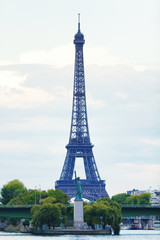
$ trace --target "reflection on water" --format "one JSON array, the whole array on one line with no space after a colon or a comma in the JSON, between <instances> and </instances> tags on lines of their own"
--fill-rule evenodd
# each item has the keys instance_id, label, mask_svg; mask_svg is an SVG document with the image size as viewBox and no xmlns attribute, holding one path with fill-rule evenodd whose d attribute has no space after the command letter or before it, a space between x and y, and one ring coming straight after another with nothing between
<instances>
[{"instance_id":1,"label":"reflection on water","mask_svg":"<svg viewBox=\"0 0 160 240\"><path fill-rule=\"evenodd\" d=\"M121 230L120 235L118 236L111 235L103 236L79 236L81 235L73 236L70 235L66 236L37 236L29 234L14 233L0 232L0 240L40 240L44 239L49 240L97 240L98 237L98 240L160 240L160 231L148 230Z\"/></svg>"}]
</instances>

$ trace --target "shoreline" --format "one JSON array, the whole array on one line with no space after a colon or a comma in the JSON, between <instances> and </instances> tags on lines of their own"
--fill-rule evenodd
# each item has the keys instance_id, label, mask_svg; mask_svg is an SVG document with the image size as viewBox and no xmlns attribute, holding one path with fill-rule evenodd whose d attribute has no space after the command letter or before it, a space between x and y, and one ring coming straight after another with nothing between
<instances>
[{"instance_id":1,"label":"shoreline","mask_svg":"<svg viewBox=\"0 0 160 240\"><path fill-rule=\"evenodd\" d=\"M99 230L83 229L84 230L80 229L66 229L62 230L31 230L30 233L34 235L49 235L47 236L56 235L112 235L112 234L111 230Z\"/></svg>"}]
</instances>

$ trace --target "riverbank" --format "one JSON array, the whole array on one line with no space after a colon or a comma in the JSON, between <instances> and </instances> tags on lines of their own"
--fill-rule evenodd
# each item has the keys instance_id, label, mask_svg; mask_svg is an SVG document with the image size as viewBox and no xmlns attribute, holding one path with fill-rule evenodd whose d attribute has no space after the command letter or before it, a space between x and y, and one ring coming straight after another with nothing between
<instances>
[{"instance_id":1,"label":"riverbank","mask_svg":"<svg viewBox=\"0 0 160 240\"><path fill-rule=\"evenodd\" d=\"M25 227L24 226L22 223L20 223L18 224L15 226L14 226L11 224L6 227L3 229L1 230L5 232L18 233L29 233L30 231L29 227L28 229Z\"/></svg>"},{"instance_id":2,"label":"riverbank","mask_svg":"<svg viewBox=\"0 0 160 240\"><path fill-rule=\"evenodd\" d=\"M54 230L56 229L50 230L39 230L31 229L31 233L35 235L43 235L47 236L48 234L48 236L61 235L111 235L112 233L111 229L103 230L84 229L64 229L62 230L58 229Z\"/></svg>"}]
</instances>

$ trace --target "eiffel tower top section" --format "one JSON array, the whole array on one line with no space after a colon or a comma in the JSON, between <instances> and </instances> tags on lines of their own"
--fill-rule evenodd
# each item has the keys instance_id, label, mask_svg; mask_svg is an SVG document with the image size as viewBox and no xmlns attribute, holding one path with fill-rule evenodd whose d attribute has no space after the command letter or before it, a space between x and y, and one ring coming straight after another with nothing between
<instances>
[{"instance_id":1,"label":"eiffel tower top section","mask_svg":"<svg viewBox=\"0 0 160 240\"><path fill-rule=\"evenodd\" d=\"M94 147L93 146L90 141L89 130L88 126L87 111L86 103L85 84L84 68L83 53L83 46L85 42L84 37L85 36L81 33L80 26L80 13L78 16L78 31L75 35L74 37L75 51L75 66L74 77L73 98L72 116L69 143L66 147L67 148L74 146L78 146L83 145L90 147Z\"/></svg>"},{"instance_id":2,"label":"eiffel tower top section","mask_svg":"<svg viewBox=\"0 0 160 240\"><path fill-rule=\"evenodd\" d=\"M78 14L78 31L75 35L74 44L76 45L76 49L78 47L83 47L84 42L85 44L84 35L81 33L80 28L80 14Z\"/></svg>"}]
</instances>

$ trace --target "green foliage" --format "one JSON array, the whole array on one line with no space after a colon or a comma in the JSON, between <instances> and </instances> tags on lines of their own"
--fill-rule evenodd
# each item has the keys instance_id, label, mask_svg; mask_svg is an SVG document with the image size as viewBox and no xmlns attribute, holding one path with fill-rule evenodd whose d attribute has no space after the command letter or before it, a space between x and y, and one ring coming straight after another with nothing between
<instances>
[{"instance_id":1,"label":"green foliage","mask_svg":"<svg viewBox=\"0 0 160 240\"><path fill-rule=\"evenodd\" d=\"M29 228L30 220L29 219L25 219L23 222L23 226L28 226Z\"/></svg>"},{"instance_id":2,"label":"green foliage","mask_svg":"<svg viewBox=\"0 0 160 240\"><path fill-rule=\"evenodd\" d=\"M46 191L41 191L29 189L28 191L27 189L25 193L21 193L17 195L12 199L11 200L8 204L16 204L14 205L21 204L31 204L29 205L35 204L35 195L36 197L36 203L40 203L40 194L42 199L45 198L49 197L48 196Z\"/></svg>"},{"instance_id":3,"label":"green foliage","mask_svg":"<svg viewBox=\"0 0 160 240\"><path fill-rule=\"evenodd\" d=\"M62 218L63 216L62 223L66 223L64 222L68 219L67 218L66 214L67 208L64 204L60 203L56 203L55 206L58 207L61 213Z\"/></svg>"},{"instance_id":4,"label":"green foliage","mask_svg":"<svg viewBox=\"0 0 160 240\"><path fill-rule=\"evenodd\" d=\"M113 196L112 196L111 200L118 202L120 204L125 204L125 202L126 198L130 196L129 194L123 193L119 193L121 194L117 194Z\"/></svg>"},{"instance_id":5,"label":"green foliage","mask_svg":"<svg viewBox=\"0 0 160 240\"><path fill-rule=\"evenodd\" d=\"M106 197L102 198L100 198L100 199L96 201L99 202L100 202L106 205L107 206L108 206L116 208L118 208L116 209L121 211L121 207L117 202L110 199Z\"/></svg>"},{"instance_id":6,"label":"green foliage","mask_svg":"<svg viewBox=\"0 0 160 240\"><path fill-rule=\"evenodd\" d=\"M133 204L131 205L138 204L143 204L148 205L150 201L151 194L149 193L143 193L139 195L130 195L130 196L126 198L125 203L126 204Z\"/></svg>"},{"instance_id":7,"label":"green foliage","mask_svg":"<svg viewBox=\"0 0 160 240\"><path fill-rule=\"evenodd\" d=\"M32 208L31 210L32 218L32 223L34 227L42 227L43 224L47 224L49 228L54 225L60 223L59 216L63 217L62 223L63 222L64 224L67 218L66 215L66 211L67 207L63 204L69 204L69 200L70 198L68 194L62 192L60 189L44 191L33 190L31 189L27 190L24 185L23 183L18 180L14 180L8 183L9 184L4 185L1 191L2 199L1 197L2 204L27 204L31 205L35 204ZM13 223L12 224L16 225L19 220L15 219L11 219L9 220ZM27 219L23 224L28 225ZM35 203L35 198L36 199L36 205ZM39 205L41 204L42 206Z\"/></svg>"},{"instance_id":8,"label":"green foliage","mask_svg":"<svg viewBox=\"0 0 160 240\"><path fill-rule=\"evenodd\" d=\"M14 226L18 226L16 225L20 222L20 218L8 218L7 221L8 219L9 223L13 225Z\"/></svg>"},{"instance_id":9,"label":"green foliage","mask_svg":"<svg viewBox=\"0 0 160 240\"><path fill-rule=\"evenodd\" d=\"M117 202L121 204L132 204L130 205L139 204L143 204L148 205L150 201L151 194L149 193L143 193L139 195L131 195L124 193L120 193L122 194L119 194L112 196L111 200L112 198L112 200Z\"/></svg>"},{"instance_id":10,"label":"green foliage","mask_svg":"<svg viewBox=\"0 0 160 240\"><path fill-rule=\"evenodd\" d=\"M127 198L126 199L125 203L128 204L134 204L132 205L137 204L138 204L138 195L132 195Z\"/></svg>"},{"instance_id":11,"label":"green foliage","mask_svg":"<svg viewBox=\"0 0 160 240\"><path fill-rule=\"evenodd\" d=\"M48 190L47 193L49 197L52 197L56 198L56 202L58 203L59 201L59 203L68 204L69 202L70 197L69 196L67 193L63 193L62 190L58 189L54 190L50 189L52 190Z\"/></svg>"},{"instance_id":12,"label":"green foliage","mask_svg":"<svg viewBox=\"0 0 160 240\"><path fill-rule=\"evenodd\" d=\"M38 227L42 228L42 227L45 223L49 228L52 226L54 227L55 224L59 224L59 218L61 215L62 214L60 208L55 204L48 203L43 205L38 208L35 207L31 209L32 217L32 224L34 227Z\"/></svg>"},{"instance_id":13,"label":"green foliage","mask_svg":"<svg viewBox=\"0 0 160 240\"><path fill-rule=\"evenodd\" d=\"M57 198L50 196L52 197L48 197L41 200L40 203L42 204L53 203L51 204L56 203L57 200L55 199Z\"/></svg>"},{"instance_id":14,"label":"green foliage","mask_svg":"<svg viewBox=\"0 0 160 240\"><path fill-rule=\"evenodd\" d=\"M41 205L34 205L31 209L31 213L33 216L35 212L39 211L41 207L39 206Z\"/></svg>"},{"instance_id":15,"label":"green foliage","mask_svg":"<svg viewBox=\"0 0 160 240\"><path fill-rule=\"evenodd\" d=\"M139 195L139 204L149 204L150 202L151 194L149 193L143 193Z\"/></svg>"},{"instance_id":16,"label":"green foliage","mask_svg":"<svg viewBox=\"0 0 160 240\"><path fill-rule=\"evenodd\" d=\"M67 207L65 205L61 203L56 203L55 206L57 206L60 210L62 216L65 216L66 215L66 211Z\"/></svg>"},{"instance_id":17,"label":"green foliage","mask_svg":"<svg viewBox=\"0 0 160 240\"><path fill-rule=\"evenodd\" d=\"M27 190L24 185L23 183L16 179L16 180L11 181L2 187L1 192L1 199L0 199L3 205L4 204L8 204L12 199L17 197L18 196L25 194ZM17 203L20 204L20 202Z\"/></svg>"},{"instance_id":18,"label":"green foliage","mask_svg":"<svg viewBox=\"0 0 160 240\"><path fill-rule=\"evenodd\" d=\"M27 205L27 204L31 205L35 204L35 198L36 200L36 204L57 203L69 204L69 200L70 198L68 194L64 193L59 189L54 190L42 191L30 189L27 190L23 183L18 180L14 180L12 181L11 181L2 187L1 191L1 195L0 202L1 200L2 204L15 205Z\"/></svg>"},{"instance_id":19,"label":"green foliage","mask_svg":"<svg viewBox=\"0 0 160 240\"><path fill-rule=\"evenodd\" d=\"M88 225L93 227L96 224L100 224L100 216L102 216L103 217L102 222L103 226L108 225L109 225L113 228L114 232L114 234L118 235L120 230L120 225L122 217L121 214L121 208L119 204L118 203L107 198L100 198L100 199L95 202L96 203L91 203L91 204L87 206L86 204L84 207L84 211L85 221L86 221Z\"/></svg>"}]
</instances>

